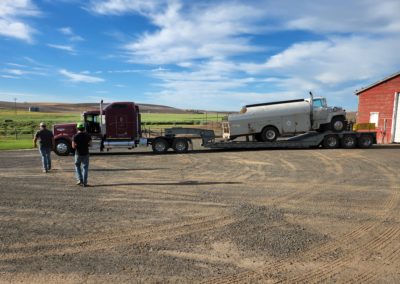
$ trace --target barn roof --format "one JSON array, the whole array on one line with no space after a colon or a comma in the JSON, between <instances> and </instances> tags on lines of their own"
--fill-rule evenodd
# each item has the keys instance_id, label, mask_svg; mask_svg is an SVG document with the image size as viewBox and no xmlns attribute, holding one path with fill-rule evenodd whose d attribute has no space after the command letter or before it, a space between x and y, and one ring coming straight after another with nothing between
<instances>
[{"instance_id":1,"label":"barn roof","mask_svg":"<svg viewBox=\"0 0 400 284\"><path fill-rule=\"evenodd\" d=\"M356 96L357 95L359 95L363 92L371 88L375 87L375 86L390 80L398 76L400 76L400 72L397 72L383 79L368 86L355 91Z\"/></svg>"}]
</instances>

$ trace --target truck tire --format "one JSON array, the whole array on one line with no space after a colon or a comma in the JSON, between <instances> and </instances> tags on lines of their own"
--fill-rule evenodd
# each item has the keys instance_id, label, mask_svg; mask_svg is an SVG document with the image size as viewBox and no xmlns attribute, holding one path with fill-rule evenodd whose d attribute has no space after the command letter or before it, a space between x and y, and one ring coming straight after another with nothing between
<instances>
[{"instance_id":1,"label":"truck tire","mask_svg":"<svg viewBox=\"0 0 400 284\"><path fill-rule=\"evenodd\" d=\"M56 143L54 151L57 155L62 156L68 156L71 152L71 147L70 143L67 140L63 139L59 139L61 140L57 140Z\"/></svg>"},{"instance_id":2,"label":"truck tire","mask_svg":"<svg viewBox=\"0 0 400 284\"><path fill-rule=\"evenodd\" d=\"M338 148L339 144L339 139L337 135L326 135L322 143L323 147L327 149L333 149Z\"/></svg>"},{"instance_id":3,"label":"truck tire","mask_svg":"<svg viewBox=\"0 0 400 284\"><path fill-rule=\"evenodd\" d=\"M260 135L261 140L264 142L273 142L278 138L279 134L278 130L275 127L271 126L266 126L262 131Z\"/></svg>"},{"instance_id":4,"label":"truck tire","mask_svg":"<svg viewBox=\"0 0 400 284\"><path fill-rule=\"evenodd\" d=\"M162 154L167 152L169 147L169 144L167 140L162 138L158 138L154 140L152 144L152 149L154 153L158 154Z\"/></svg>"},{"instance_id":5,"label":"truck tire","mask_svg":"<svg viewBox=\"0 0 400 284\"><path fill-rule=\"evenodd\" d=\"M344 148L348 149L355 148L357 145L357 139L355 135L344 135L342 139L341 140L341 146Z\"/></svg>"},{"instance_id":6,"label":"truck tire","mask_svg":"<svg viewBox=\"0 0 400 284\"><path fill-rule=\"evenodd\" d=\"M341 116L336 116L338 117L334 117L331 121L331 130L335 132L341 132L345 130L346 128L346 123L345 118Z\"/></svg>"},{"instance_id":7,"label":"truck tire","mask_svg":"<svg viewBox=\"0 0 400 284\"><path fill-rule=\"evenodd\" d=\"M361 148L370 148L373 144L373 139L371 135L365 134L363 135L361 135L358 140L358 147Z\"/></svg>"},{"instance_id":8,"label":"truck tire","mask_svg":"<svg viewBox=\"0 0 400 284\"><path fill-rule=\"evenodd\" d=\"M172 146L173 150L177 153L187 153L189 148L189 145L187 139L181 138L176 138L178 139L174 139Z\"/></svg>"}]
</instances>

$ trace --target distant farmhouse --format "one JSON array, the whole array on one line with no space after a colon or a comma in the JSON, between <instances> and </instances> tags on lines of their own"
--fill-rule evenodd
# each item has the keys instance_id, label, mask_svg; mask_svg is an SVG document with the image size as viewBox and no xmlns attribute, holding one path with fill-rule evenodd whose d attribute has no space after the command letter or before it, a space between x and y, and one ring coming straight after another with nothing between
<instances>
[{"instance_id":1,"label":"distant farmhouse","mask_svg":"<svg viewBox=\"0 0 400 284\"><path fill-rule=\"evenodd\" d=\"M29 112L39 112L40 110L40 108L36 106L30 106L29 108Z\"/></svg>"}]
</instances>

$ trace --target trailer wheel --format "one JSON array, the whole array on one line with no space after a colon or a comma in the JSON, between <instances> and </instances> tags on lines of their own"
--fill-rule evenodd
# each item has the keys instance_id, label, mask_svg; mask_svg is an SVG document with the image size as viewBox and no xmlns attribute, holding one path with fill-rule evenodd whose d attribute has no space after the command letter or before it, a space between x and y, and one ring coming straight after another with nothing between
<instances>
[{"instance_id":1,"label":"trailer wheel","mask_svg":"<svg viewBox=\"0 0 400 284\"><path fill-rule=\"evenodd\" d=\"M157 139L156 138L152 144L152 148L153 152L157 154L161 154L166 153L169 147L169 145L166 139L160 138Z\"/></svg>"},{"instance_id":2,"label":"trailer wheel","mask_svg":"<svg viewBox=\"0 0 400 284\"><path fill-rule=\"evenodd\" d=\"M346 127L346 123L345 118L341 116L336 116L338 117L334 117L331 121L331 130L335 132L339 132L344 131Z\"/></svg>"},{"instance_id":3,"label":"trailer wheel","mask_svg":"<svg viewBox=\"0 0 400 284\"><path fill-rule=\"evenodd\" d=\"M363 148L370 148L373 144L373 139L371 135L365 134L363 135L361 135L358 140L358 147Z\"/></svg>"},{"instance_id":4,"label":"trailer wheel","mask_svg":"<svg viewBox=\"0 0 400 284\"><path fill-rule=\"evenodd\" d=\"M173 140L173 144L172 146L173 150L177 153L184 153L188 152L189 145L187 139L180 138Z\"/></svg>"},{"instance_id":5,"label":"trailer wheel","mask_svg":"<svg viewBox=\"0 0 400 284\"><path fill-rule=\"evenodd\" d=\"M334 149L338 147L339 145L339 139L337 135L326 135L323 141L323 147L327 149Z\"/></svg>"},{"instance_id":6,"label":"trailer wheel","mask_svg":"<svg viewBox=\"0 0 400 284\"><path fill-rule=\"evenodd\" d=\"M341 140L341 146L346 149L355 148L357 144L357 139L355 135L344 135L342 139Z\"/></svg>"},{"instance_id":7,"label":"trailer wheel","mask_svg":"<svg viewBox=\"0 0 400 284\"><path fill-rule=\"evenodd\" d=\"M262 131L260 135L262 141L265 142L272 142L276 140L278 138L279 134L278 130L275 127L271 126L266 126Z\"/></svg>"},{"instance_id":8,"label":"trailer wheel","mask_svg":"<svg viewBox=\"0 0 400 284\"><path fill-rule=\"evenodd\" d=\"M57 155L62 156L67 156L69 155L71 151L71 147L69 142L68 141L64 139L59 139L61 140L56 141L56 143L54 151Z\"/></svg>"}]
</instances>

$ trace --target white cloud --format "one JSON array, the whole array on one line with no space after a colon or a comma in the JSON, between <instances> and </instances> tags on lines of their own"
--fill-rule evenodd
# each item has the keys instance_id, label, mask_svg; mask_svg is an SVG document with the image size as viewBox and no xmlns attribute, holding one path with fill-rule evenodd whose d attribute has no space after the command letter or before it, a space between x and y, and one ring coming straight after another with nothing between
<instances>
[{"instance_id":1,"label":"white cloud","mask_svg":"<svg viewBox=\"0 0 400 284\"><path fill-rule=\"evenodd\" d=\"M68 37L68 40L75 42L78 41L84 41L84 38L80 36L75 34L72 29L71 27L63 27L59 29L58 30L58 31Z\"/></svg>"},{"instance_id":2,"label":"white cloud","mask_svg":"<svg viewBox=\"0 0 400 284\"><path fill-rule=\"evenodd\" d=\"M17 75L22 75L26 73L22 70L16 69L4 69L3 71L10 74Z\"/></svg>"},{"instance_id":3,"label":"white cloud","mask_svg":"<svg viewBox=\"0 0 400 284\"><path fill-rule=\"evenodd\" d=\"M68 78L70 81L75 82L93 83L97 83L105 81L105 80L99 77L91 76L80 73L75 73L68 71L64 69L62 69L58 72Z\"/></svg>"},{"instance_id":4,"label":"white cloud","mask_svg":"<svg viewBox=\"0 0 400 284\"><path fill-rule=\"evenodd\" d=\"M87 8L89 10L99 14L110 15L118 15L135 12L140 13L146 13L155 9L158 8L160 3L165 1L149 0L144 1L142 0L104 0L106 1L91 0Z\"/></svg>"},{"instance_id":5,"label":"white cloud","mask_svg":"<svg viewBox=\"0 0 400 284\"><path fill-rule=\"evenodd\" d=\"M47 75L45 71L47 71L42 69L40 70L36 70L27 66L18 65L21 67L25 69L7 68L3 69L2 71L5 73L7 73L9 78L11 78L13 76L18 76L20 77L26 75L38 75L43 76ZM2 76L5 78L7 77Z\"/></svg>"},{"instance_id":6,"label":"white cloud","mask_svg":"<svg viewBox=\"0 0 400 284\"><path fill-rule=\"evenodd\" d=\"M185 6L178 1L170 1L166 4L162 1L115 1L96 1L91 7L93 12L104 14L119 14L131 12L136 12L141 14L145 17L158 29L154 32L142 34L138 39L123 46L133 62L159 64L188 62L194 59L204 59L221 57L252 52L262 50L250 43L250 39L242 33L255 33L258 29L254 22L262 17L262 12L256 8L243 4L225 4L213 5L205 3L199 3Z\"/></svg>"},{"instance_id":7,"label":"white cloud","mask_svg":"<svg viewBox=\"0 0 400 284\"><path fill-rule=\"evenodd\" d=\"M8 79L20 79L20 77L11 75L0 75L0 77Z\"/></svg>"},{"instance_id":8,"label":"white cloud","mask_svg":"<svg viewBox=\"0 0 400 284\"><path fill-rule=\"evenodd\" d=\"M47 46L53 48L61 50L71 52L69 53L74 54L75 52L75 48L73 46L69 45L65 45L51 44L47 44Z\"/></svg>"},{"instance_id":9,"label":"white cloud","mask_svg":"<svg viewBox=\"0 0 400 284\"><path fill-rule=\"evenodd\" d=\"M33 3L29 0L2 0L0 3L0 36L10 37L25 41L29 43L33 43L33 34L35 33L35 29L23 21L22 17L32 16L36 16L41 15L39 11Z\"/></svg>"},{"instance_id":10,"label":"white cloud","mask_svg":"<svg viewBox=\"0 0 400 284\"><path fill-rule=\"evenodd\" d=\"M400 11L400 2L396 0L383 0L379 1L363 0L355 0L351 1L343 0L332 1L328 0L314 1L300 0L294 2L290 0L283 0L278 2L274 1L265 1L262 5L271 17L278 18L282 28L294 30L307 30L312 32L321 33L387 33L400 32L400 20L398 16L398 11Z\"/></svg>"}]
</instances>

